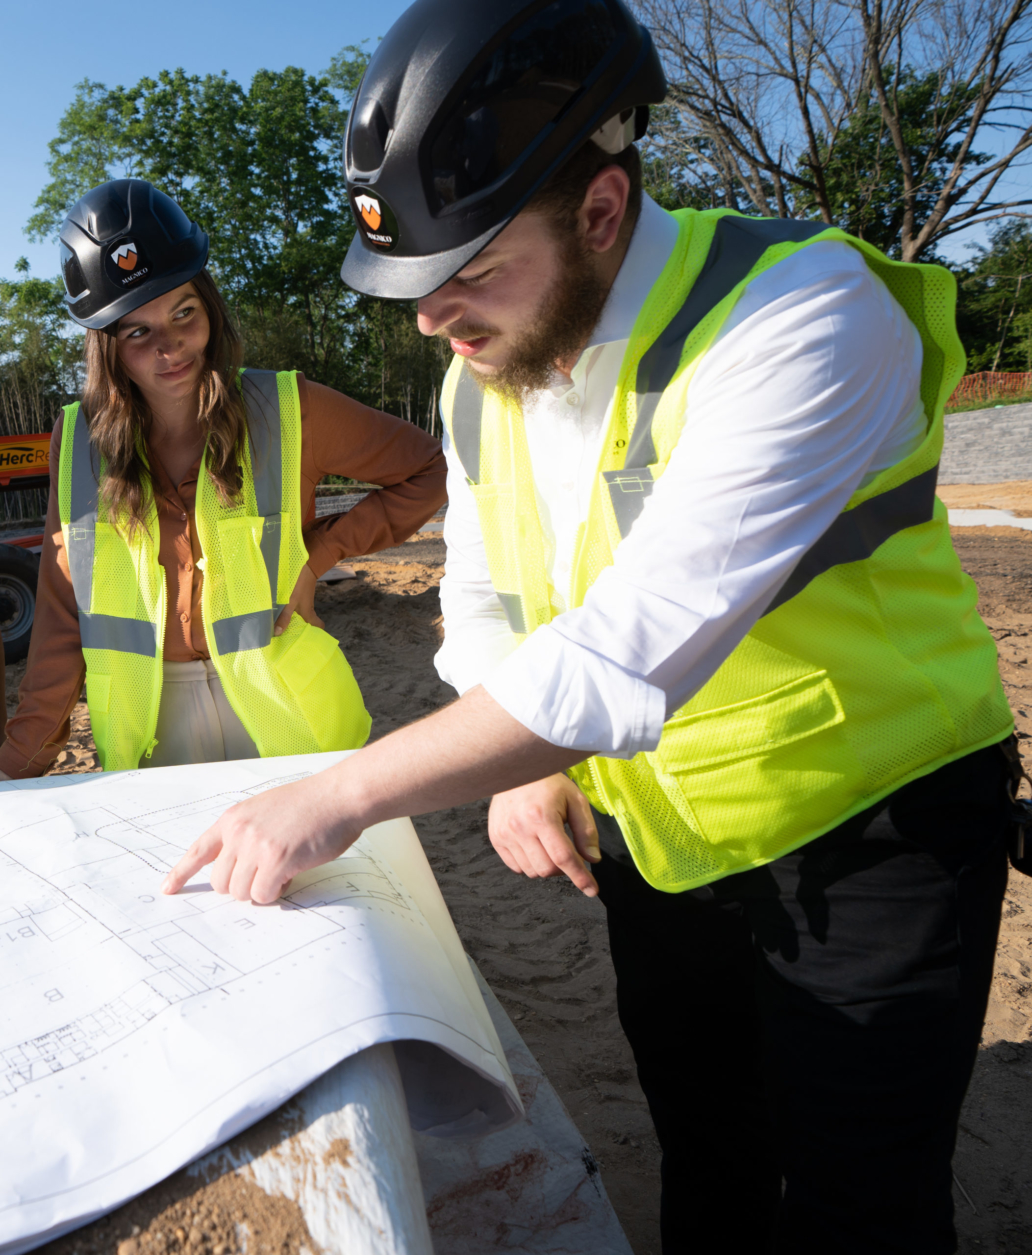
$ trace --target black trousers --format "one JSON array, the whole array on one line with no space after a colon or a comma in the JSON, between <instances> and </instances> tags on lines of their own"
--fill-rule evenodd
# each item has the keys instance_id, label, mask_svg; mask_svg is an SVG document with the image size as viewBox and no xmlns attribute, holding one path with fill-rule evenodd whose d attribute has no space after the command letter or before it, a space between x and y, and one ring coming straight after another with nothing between
<instances>
[{"instance_id":1,"label":"black trousers","mask_svg":"<svg viewBox=\"0 0 1032 1255\"><path fill-rule=\"evenodd\" d=\"M661 1225L664 1255L873 1255L944 1255L955 1250L951 1163L959 1111L974 1064L987 1001L1006 875L1007 800L1004 757L995 745L938 770L789 856L677 896L653 890L635 869L614 821L597 814L603 858L595 871L607 911L620 1014L663 1151Z\"/></svg>"}]
</instances>

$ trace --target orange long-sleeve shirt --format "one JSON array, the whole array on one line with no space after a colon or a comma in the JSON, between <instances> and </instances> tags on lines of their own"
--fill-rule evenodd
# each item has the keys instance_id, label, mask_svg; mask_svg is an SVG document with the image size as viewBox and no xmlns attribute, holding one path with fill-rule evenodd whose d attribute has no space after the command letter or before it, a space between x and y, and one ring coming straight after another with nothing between
<instances>
[{"instance_id":1,"label":"orange long-sleeve shirt","mask_svg":"<svg viewBox=\"0 0 1032 1255\"><path fill-rule=\"evenodd\" d=\"M302 443L301 502L308 562L317 577L343 558L370 553L400 543L414 533L445 501L446 464L438 441L405 421L379 412L299 375ZM17 712L7 725L7 739L0 746L0 770L15 779L42 776L68 740L70 714L80 694L85 674L76 606L60 524L57 489L61 433L60 421L53 432L50 457L51 485L37 591L36 611L26 673L21 685ZM193 517L200 458L179 484L171 483L157 459L151 459L159 519L159 561L165 571L168 604L163 658L172 662L209 658L201 612L202 573L196 566L201 553ZM312 519L316 483L329 473L383 485L346 514Z\"/></svg>"}]
</instances>

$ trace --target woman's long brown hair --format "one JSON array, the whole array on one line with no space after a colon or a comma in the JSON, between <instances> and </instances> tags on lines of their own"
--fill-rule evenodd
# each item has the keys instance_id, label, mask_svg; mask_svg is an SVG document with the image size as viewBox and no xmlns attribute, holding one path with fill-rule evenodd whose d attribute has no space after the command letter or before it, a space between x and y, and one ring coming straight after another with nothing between
<instances>
[{"instance_id":1,"label":"woman's long brown hair","mask_svg":"<svg viewBox=\"0 0 1032 1255\"><path fill-rule=\"evenodd\" d=\"M142 394L126 373L118 353L116 335L100 330L85 331L86 378L82 398L91 436L103 459L104 467L101 490L110 519L126 521L130 533L146 522L149 477L144 453L153 416ZM247 428L246 411L237 381L244 351L224 301L209 273L203 269L191 281L208 315L210 331L200 385L198 423L207 433L207 475L223 501L228 504L238 496L242 482L241 459Z\"/></svg>"}]
</instances>

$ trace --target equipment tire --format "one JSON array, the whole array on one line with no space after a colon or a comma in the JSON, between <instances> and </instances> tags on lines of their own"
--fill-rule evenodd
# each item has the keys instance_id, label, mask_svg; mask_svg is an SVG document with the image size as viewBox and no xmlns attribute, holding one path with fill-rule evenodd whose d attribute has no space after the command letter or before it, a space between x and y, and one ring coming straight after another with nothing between
<instances>
[{"instance_id":1,"label":"equipment tire","mask_svg":"<svg viewBox=\"0 0 1032 1255\"><path fill-rule=\"evenodd\" d=\"M0 632L6 665L20 661L27 655L34 618L38 567L36 556L18 547L0 544Z\"/></svg>"}]
</instances>

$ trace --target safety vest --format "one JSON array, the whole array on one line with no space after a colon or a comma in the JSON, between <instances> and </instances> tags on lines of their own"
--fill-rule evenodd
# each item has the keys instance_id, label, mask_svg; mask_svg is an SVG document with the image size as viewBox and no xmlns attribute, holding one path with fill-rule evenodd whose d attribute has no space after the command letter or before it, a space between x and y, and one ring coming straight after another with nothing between
<instances>
[{"instance_id":1,"label":"safety vest","mask_svg":"<svg viewBox=\"0 0 1032 1255\"><path fill-rule=\"evenodd\" d=\"M299 398L295 372L246 371L240 380L247 411L248 439L242 452L242 490L235 505L224 506L206 474L207 450L202 459L194 510L204 573L202 615L209 651L229 702L263 757L355 748L366 742L371 722L350 667L333 637L294 614L282 635L273 637L274 621L288 600L307 557L301 530L300 491L301 427ZM153 751L162 686L166 594L165 575L158 558L158 513L150 489L147 521L130 535L125 519L110 519L99 488L104 471L79 404L65 406L59 470L60 518L79 617L81 641L87 669L87 701L98 754L104 770L130 770Z\"/></svg>"},{"instance_id":2,"label":"safety vest","mask_svg":"<svg viewBox=\"0 0 1032 1255\"><path fill-rule=\"evenodd\" d=\"M1000 682L994 641L976 613L977 589L960 567L949 536L946 510L934 496L946 401L963 371L964 355L954 327L955 280L937 266L898 263L842 231L797 221L746 218L725 210L679 212L677 246L638 315L621 369L587 517L580 527L566 605L577 607L637 518L682 435L691 377L747 283L779 261L818 240L840 240L859 250L917 327L924 345L921 397L931 423L921 447L855 492L840 515L803 557L751 631L704 686L666 722L658 748L627 761L595 755L569 772L596 808L616 817L637 866L652 886L678 892L775 859L822 834L922 774L1008 735L1013 722ZM492 581L517 641L552 619L560 603L552 595L526 437L519 409L478 388L456 357L447 375L441 403L446 425L476 501Z\"/></svg>"}]
</instances>

